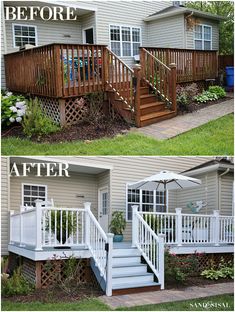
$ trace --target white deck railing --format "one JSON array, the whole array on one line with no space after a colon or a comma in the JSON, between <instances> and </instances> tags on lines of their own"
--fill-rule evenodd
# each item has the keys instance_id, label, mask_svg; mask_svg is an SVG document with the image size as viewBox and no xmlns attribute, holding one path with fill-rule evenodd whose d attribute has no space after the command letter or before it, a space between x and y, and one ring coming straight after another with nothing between
<instances>
[{"instance_id":1,"label":"white deck railing","mask_svg":"<svg viewBox=\"0 0 235 312\"><path fill-rule=\"evenodd\" d=\"M112 261L113 239L113 234L106 234L103 230L90 209L91 203L85 203L83 208L75 208L43 207L41 202L37 202L35 208L31 208L25 211L14 213L12 210L10 217L10 244L19 244L20 247L30 246L34 248L34 250L42 250L46 247L85 247L89 249L97 267L106 284L106 295L111 296L112 294Z\"/></svg>"},{"instance_id":2,"label":"white deck railing","mask_svg":"<svg viewBox=\"0 0 235 312\"><path fill-rule=\"evenodd\" d=\"M218 211L215 210L212 215L196 214L183 214L181 208L176 208L176 213L143 212L137 212L157 235L161 234L165 234L165 244L176 244L179 246L183 245L198 244L196 245L211 244L217 246L221 244L229 244L234 243L234 216L221 216Z\"/></svg>"},{"instance_id":3,"label":"white deck railing","mask_svg":"<svg viewBox=\"0 0 235 312\"><path fill-rule=\"evenodd\" d=\"M133 217L132 221L133 223L132 227L133 231L132 236L132 243L133 247L137 247L141 253L141 254L156 276L157 277L162 289L164 289L164 240L165 234L157 234L153 231L149 225L144 219L138 212L138 206L133 206Z\"/></svg>"}]
</instances>

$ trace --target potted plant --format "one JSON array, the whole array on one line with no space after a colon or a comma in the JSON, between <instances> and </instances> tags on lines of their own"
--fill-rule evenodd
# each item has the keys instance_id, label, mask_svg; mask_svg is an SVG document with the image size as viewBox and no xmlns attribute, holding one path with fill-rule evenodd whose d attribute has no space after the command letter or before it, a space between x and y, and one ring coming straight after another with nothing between
<instances>
[{"instance_id":1,"label":"potted plant","mask_svg":"<svg viewBox=\"0 0 235 312\"><path fill-rule=\"evenodd\" d=\"M49 231L49 227L51 226L51 232L54 233L56 228L56 239L62 244L61 248L65 248L64 244L65 245L67 238L69 238L72 233L76 231L76 217L74 213L73 217L73 221L72 219L72 215L71 211L67 211L66 215L66 211L57 210L59 211L52 210L51 213L50 220L48 215L46 222L46 230ZM62 231L61 228L61 224L62 226ZM56 247L54 248L58 248L60 247ZM68 248L70 247L65 247Z\"/></svg>"},{"instance_id":2,"label":"potted plant","mask_svg":"<svg viewBox=\"0 0 235 312\"><path fill-rule=\"evenodd\" d=\"M123 231L125 230L126 226L126 221L124 217L124 213L120 211L114 211L112 215L112 220L109 227L111 232L115 235L114 236L113 241L116 242L122 242L123 240Z\"/></svg>"}]
</instances>

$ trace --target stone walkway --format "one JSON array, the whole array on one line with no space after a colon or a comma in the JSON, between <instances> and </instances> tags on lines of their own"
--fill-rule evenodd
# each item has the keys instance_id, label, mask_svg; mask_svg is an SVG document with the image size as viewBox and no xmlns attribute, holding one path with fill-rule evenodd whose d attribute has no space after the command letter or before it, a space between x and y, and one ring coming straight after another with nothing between
<instances>
[{"instance_id":1,"label":"stone walkway","mask_svg":"<svg viewBox=\"0 0 235 312\"><path fill-rule=\"evenodd\" d=\"M193 286L178 290L178 289L165 290L152 292L140 293L136 294L124 295L109 297L105 296L99 297L104 303L109 305L112 310L119 307L131 307L143 305L164 303L169 302L179 301L206 297L225 294L234 294L234 285L233 281L228 283L221 283L213 284L202 286ZM191 310L190 306L188 310Z\"/></svg>"},{"instance_id":2,"label":"stone walkway","mask_svg":"<svg viewBox=\"0 0 235 312\"><path fill-rule=\"evenodd\" d=\"M212 120L216 119L231 113L234 112L234 99L230 99L222 103L216 104L188 114L178 116L174 118L170 119L141 128L132 128L131 131L141 133L161 140L163 139L167 139L171 138L195 128L207 123Z\"/></svg>"}]
</instances>

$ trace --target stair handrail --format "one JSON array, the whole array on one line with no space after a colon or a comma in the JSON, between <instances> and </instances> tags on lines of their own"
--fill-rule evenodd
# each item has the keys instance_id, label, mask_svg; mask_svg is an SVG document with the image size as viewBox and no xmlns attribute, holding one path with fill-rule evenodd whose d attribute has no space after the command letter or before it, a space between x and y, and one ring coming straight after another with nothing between
<instances>
[{"instance_id":1,"label":"stair handrail","mask_svg":"<svg viewBox=\"0 0 235 312\"><path fill-rule=\"evenodd\" d=\"M87 246L91 253L94 260L95 264L98 268L101 276L104 280L106 284L106 295L111 297L112 293L112 261L113 239L113 233L106 234L100 225L98 221L92 212L90 208L92 204L88 202L84 203L85 211L86 212L85 219L85 241Z\"/></svg>"},{"instance_id":2,"label":"stair handrail","mask_svg":"<svg viewBox=\"0 0 235 312\"><path fill-rule=\"evenodd\" d=\"M169 65L169 67L160 60L154 55L144 48L140 48L140 62L142 69L142 77L147 83L147 84L151 86L161 98L172 111L177 112L176 93L176 64L173 63Z\"/></svg>"},{"instance_id":3,"label":"stair handrail","mask_svg":"<svg viewBox=\"0 0 235 312\"><path fill-rule=\"evenodd\" d=\"M132 223L132 227L134 228L132 234L132 243L133 247L137 247L143 257L157 278L160 284L161 289L164 289L164 248L165 234L156 234L151 228L148 224L138 212L138 205L132 206L133 211L132 218L133 216Z\"/></svg>"},{"instance_id":4,"label":"stair handrail","mask_svg":"<svg viewBox=\"0 0 235 312\"><path fill-rule=\"evenodd\" d=\"M129 108L134 115L135 109L135 93L133 81L134 75L134 70L123 61L123 60L107 47L106 46L105 73L105 81L109 88L117 94L125 103Z\"/></svg>"}]
</instances>

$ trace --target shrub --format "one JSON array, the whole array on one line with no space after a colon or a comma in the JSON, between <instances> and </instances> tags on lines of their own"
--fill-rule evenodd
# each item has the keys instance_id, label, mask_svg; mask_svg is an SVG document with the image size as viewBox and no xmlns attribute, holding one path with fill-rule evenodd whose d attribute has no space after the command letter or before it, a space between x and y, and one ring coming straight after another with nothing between
<instances>
[{"instance_id":1,"label":"shrub","mask_svg":"<svg viewBox=\"0 0 235 312\"><path fill-rule=\"evenodd\" d=\"M217 95L218 98L224 98L226 96L226 92L225 92L224 88L223 88L219 86L210 86L208 90L210 92Z\"/></svg>"},{"instance_id":2,"label":"shrub","mask_svg":"<svg viewBox=\"0 0 235 312\"><path fill-rule=\"evenodd\" d=\"M35 136L40 137L40 136L56 132L59 130L59 126L56 125L43 111L37 99L30 99L28 103L28 107L25 115L22 122L24 134L29 137Z\"/></svg>"},{"instance_id":3,"label":"shrub","mask_svg":"<svg viewBox=\"0 0 235 312\"><path fill-rule=\"evenodd\" d=\"M234 277L234 268L232 262L230 261L226 263L225 262L223 258L221 258L221 260L219 264L217 270L215 267L214 262L211 262L211 267L208 269L204 270L201 272L201 276L204 276L206 279L217 280L220 278L229 278L233 279Z\"/></svg>"},{"instance_id":4,"label":"shrub","mask_svg":"<svg viewBox=\"0 0 235 312\"><path fill-rule=\"evenodd\" d=\"M199 91L196 83L192 83L191 85L184 87L178 86L176 90L177 96L177 103L180 109L181 108L183 110L188 110L188 105L192 102L193 102L194 97L199 93Z\"/></svg>"},{"instance_id":5,"label":"shrub","mask_svg":"<svg viewBox=\"0 0 235 312\"><path fill-rule=\"evenodd\" d=\"M20 96L13 95L12 92L2 92L1 95L1 121L3 126L8 126L15 122L17 123L21 123L23 117L26 113L27 105L26 106L26 101L24 97L20 95Z\"/></svg>"},{"instance_id":6,"label":"shrub","mask_svg":"<svg viewBox=\"0 0 235 312\"><path fill-rule=\"evenodd\" d=\"M216 94L209 91L204 91L199 95L194 97L194 100L195 98L196 102L201 103L205 103L209 101L213 101L218 100L218 96Z\"/></svg>"},{"instance_id":7,"label":"shrub","mask_svg":"<svg viewBox=\"0 0 235 312\"><path fill-rule=\"evenodd\" d=\"M19 267L13 274L11 278L7 273L2 273L1 278L2 286L1 291L2 295L6 296L21 295L26 295L32 292L34 288L32 284L31 284L21 275L21 271Z\"/></svg>"},{"instance_id":8,"label":"shrub","mask_svg":"<svg viewBox=\"0 0 235 312\"><path fill-rule=\"evenodd\" d=\"M125 214L121 211L114 211L112 215L112 220L109 227L111 232L116 235L122 235L124 230L125 230L126 226L126 221L124 215Z\"/></svg>"},{"instance_id":9,"label":"shrub","mask_svg":"<svg viewBox=\"0 0 235 312\"><path fill-rule=\"evenodd\" d=\"M165 277L168 282L172 280L176 281L174 282L184 283L186 279L190 273L195 271L198 265L198 261L197 254L189 255L184 257L180 257L175 254L171 254L167 248L165 251Z\"/></svg>"},{"instance_id":10,"label":"shrub","mask_svg":"<svg viewBox=\"0 0 235 312\"><path fill-rule=\"evenodd\" d=\"M97 92L95 93L91 93L86 95L85 98L81 98L79 101L80 105L83 105L86 113L85 116L84 120L88 122L88 123L96 126L101 124L101 120L103 119L104 115L102 108L104 100L104 94L101 92Z\"/></svg>"}]
</instances>

